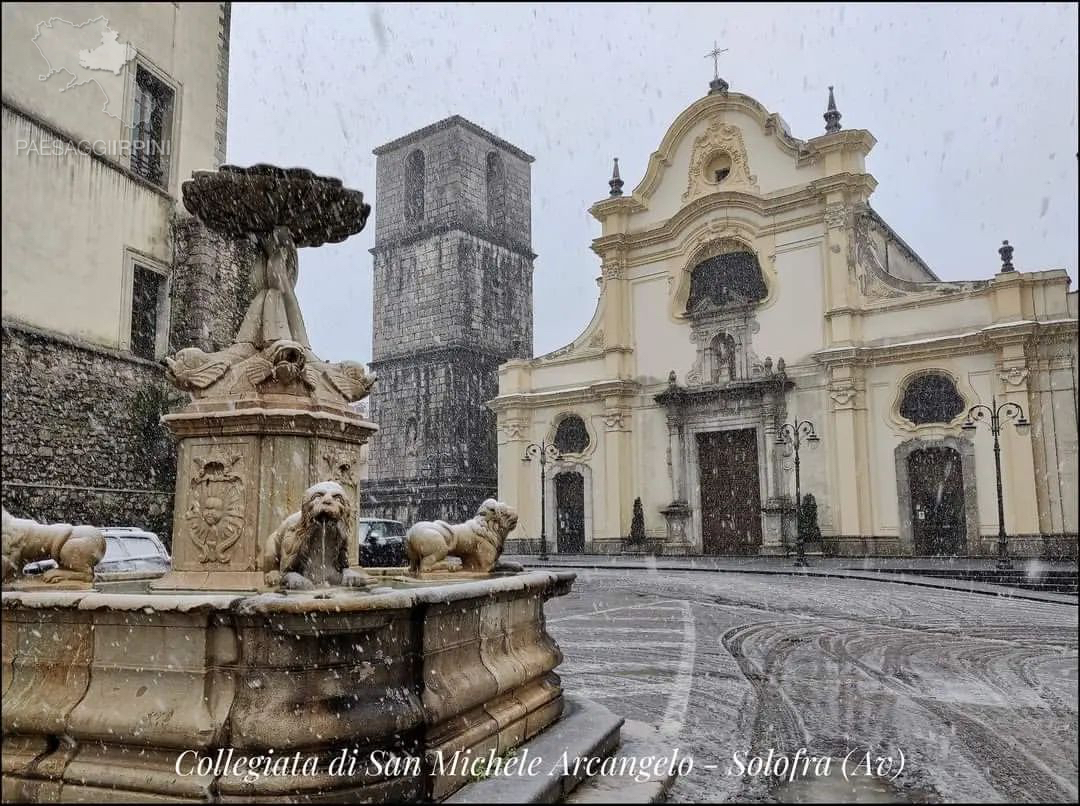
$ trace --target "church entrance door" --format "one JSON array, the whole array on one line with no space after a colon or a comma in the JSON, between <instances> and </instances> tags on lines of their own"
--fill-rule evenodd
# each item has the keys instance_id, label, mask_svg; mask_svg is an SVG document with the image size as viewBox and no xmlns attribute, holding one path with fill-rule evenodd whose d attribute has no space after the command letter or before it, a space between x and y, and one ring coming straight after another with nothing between
<instances>
[{"instance_id":1,"label":"church entrance door","mask_svg":"<svg viewBox=\"0 0 1080 806\"><path fill-rule=\"evenodd\" d=\"M962 553L965 545L966 524L963 477L960 454L954 449L946 447L930 447L914 451L907 459L912 511L914 553L918 555L956 555Z\"/></svg>"},{"instance_id":2,"label":"church entrance door","mask_svg":"<svg viewBox=\"0 0 1080 806\"><path fill-rule=\"evenodd\" d=\"M581 473L571 471L560 473L555 477L556 499L556 531L557 549L559 553L581 553L584 549L584 480Z\"/></svg>"},{"instance_id":3,"label":"church entrance door","mask_svg":"<svg viewBox=\"0 0 1080 806\"><path fill-rule=\"evenodd\" d=\"M760 490L756 433L754 429L738 429L697 434L699 466L702 536L703 552L707 554L725 554L740 555L757 554L761 543Z\"/></svg>"}]
</instances>

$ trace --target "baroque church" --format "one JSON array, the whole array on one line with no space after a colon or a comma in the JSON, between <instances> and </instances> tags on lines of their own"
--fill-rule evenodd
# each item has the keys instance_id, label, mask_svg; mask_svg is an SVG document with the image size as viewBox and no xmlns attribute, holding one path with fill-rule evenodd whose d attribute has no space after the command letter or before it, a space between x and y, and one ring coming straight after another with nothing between
<instances>
[{"instance_id":1,"label":"baroque church","mask_svg":"<svg viewBox=\"0 0 1080 806\"><path fill-rule=\"evenodd\" d=\"M831 88L824 134L805 140L795 137L779 116L716 77L706 95L688 106L667 129L637 187L625 194L616 162L609 196L589 208L602 227L591 247L601 260L600 296L592 321L571 344L540 357L510 359L498 369L498 394L488 404L497 415L498 496L517 505L521 517L509 550L536 551L542 535L551 552L779 555L791 551L796 535L796 486L817 505L809 550L841 555L994 555L998 538L998 499L991 418L968 420L972 406L1009 404L1000 417L1000 470L1009 554L1039 557L1077 556L1077 296L1064 269L1018 271L1009 243L977 246L986 259L985 280L943 281L874 209L870 200L877 183L865 164L876 140L867 130L842 128ZM538 461L523 461L529 444L553 444L558 457L546 461L542 498ZM813 505L803 497L805 518Z\"/></svg>"}]
</instances>

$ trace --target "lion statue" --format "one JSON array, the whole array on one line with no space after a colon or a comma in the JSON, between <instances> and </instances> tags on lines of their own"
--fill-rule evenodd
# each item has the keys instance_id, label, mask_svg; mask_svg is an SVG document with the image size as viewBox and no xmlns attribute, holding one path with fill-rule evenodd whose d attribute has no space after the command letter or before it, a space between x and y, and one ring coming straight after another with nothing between
<instances>
[{"instance_id":1,"label":"lion statue","mask_svg":"<svg viewBox=\"0 0 1080 806\"><path fill-rule=\"evenodd\" d=\"M475 516L464 523L455 525L440 520L432 522L422 521L415 523L409 530L406 537L406 552L412 574L452 569L446 561L447 556L455 556L461 559L461 570L489 573L496 567L507 535L517 526L518 516L510 505L488 498L480 505Z\"/></svg>"},{"instance_id":2,"label":"lion statue","mask_svg":"<svg viewBox=\"0 0 1080 806\"><path fill-rule=\"evenodd\" d=\"M2 581L6 583L21 575L25 564L48 559L54 560L58 567L47 571L41 577L44 582L52 584L67 581L93 583L94 569L104 556L106 549L105 536L94 526L63 524L41 524L33 520L14 517L4 508L2 514Z\"/></svg>"},{"instance_id":3,"label":"lion statue","mask_svg":"<svg viewBox=\"0 0 1080 806\"><path fill-rule=\"evenodd\" d=\"M348 548L354 523L354 515L348 494L338 482L326 481L311 486L304 492L300 511L289 515L265 542L262 564L267 586L298 590L310 590L318 586L365 586L372 581L367 575L349 568Z\"/></svg>"}]
</instances>

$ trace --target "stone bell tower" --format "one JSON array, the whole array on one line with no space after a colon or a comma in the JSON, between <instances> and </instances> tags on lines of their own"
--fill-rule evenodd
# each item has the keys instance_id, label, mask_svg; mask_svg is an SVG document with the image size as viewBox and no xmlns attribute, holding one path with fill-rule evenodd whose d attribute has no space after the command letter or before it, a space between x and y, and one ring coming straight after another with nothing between
<instances>
[{"instance_id":1,"label":"stone bell tower","mask_svg":"<svg viewBox=\"0 0 1080 806\"><path fill-rule=\"evenodd\" d=\"M377 160L374 265L373 369L379 378L372 395L370 417L381 427L370 448L369 473L362 504L365 515L395 518L409 523L418 519L471 517L481 500L495 495L497 487L495 415L484 404L498 394L497 367L509 359L532 356L532 271L530 186L533 157L465 119L455 115L374 149Z\"/></svg>"}]
</instances>

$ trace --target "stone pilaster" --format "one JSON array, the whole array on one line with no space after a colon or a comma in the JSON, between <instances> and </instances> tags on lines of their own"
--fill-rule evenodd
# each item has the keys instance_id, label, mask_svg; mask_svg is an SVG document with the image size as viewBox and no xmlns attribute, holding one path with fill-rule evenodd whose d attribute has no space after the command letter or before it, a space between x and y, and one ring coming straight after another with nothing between
<instances>
[{"instance_id":1,"label":"stone pilaster","mask_svg":"<svg viewBox=\"0 0 1080 806\"><path fill-rule=\"evenodd\" d=\"M604 443L606 494L603 502L604 522L602 538L615 538L628 536L632 510L632 488L633 480L631 432L632 418L630 410L617 400L606 400L603 418L605 427Z\"/></svg>"},{"instance_id":2,"label":"stone pilaster","mask_svg":"<svg viewBox=\"0 0 1080 806\"><path fill-rule=\"evenodd\" d=\"M854 365L839 365L833 369L829 389L831 405L832 435L828 442L832 450L835 473L835 529L838 534L847 535L873 534L870 506L872 498L868 476L858 470L868 466L866 409L861 374Z\"/></svg>"}]
</instances>

